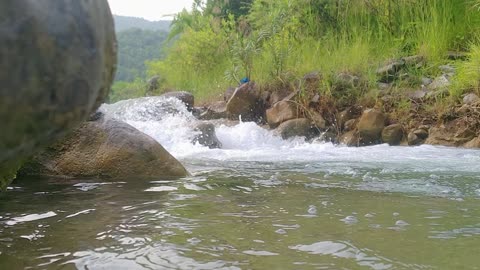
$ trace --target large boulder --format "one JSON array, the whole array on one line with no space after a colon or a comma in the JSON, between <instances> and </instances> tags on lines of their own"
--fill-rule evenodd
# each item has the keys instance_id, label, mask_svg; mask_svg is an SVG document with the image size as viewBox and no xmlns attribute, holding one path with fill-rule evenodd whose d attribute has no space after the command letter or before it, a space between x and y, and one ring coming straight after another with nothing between
<instances>
[{"instance_id":1,"label":"large boulder","mask_svg":"<svg viewBox=\"0 0 480 270\"><path fill-rule=\"evenodd\" d=\"M394 124L384 128L381 135L382 139L383 142L388 144L392 146L395 146L400 145L403 138L403 129L402 125L398 124Z\"/></svg>"},{"instance_id":2,"label":"large boulder","mask_svg":"<svg viewBox=\"0 0 480 270\"><path fill-rule=\"evenodd\" d=\"M97 120L85 123L54 145L49 147L30 161L20 170L20 174L34 176L83 177L99 177L113 180L166 179L183 177L188 175L186 169L157 142L152 138L124 122L110 118L101 116L96 118Z\"/></svg>"},{"instance_id":3,"label":"large boulder","mask_svg":"<svg viewBox=\"0 0 480 270\"><path fill-rule=\"evenodd\" d=\"M192 141L195 145L195 143L200 143L198 144L211 148L209 149L221 148L222 146L221 142L219 140L216 135L215 128L215 126L211 123L201 123L196 126L194 130L198 133L194 138Z\"/></svg>"},{"instance_id":4,"label":"large boulder","mask_svg":"<svg viewBox=\"0 0 480 270\"><path fill-rule=\"evenodd\" d=\"M263 120L265 111L265 106L259 94L259 92L254 82L249 82L242 85L236 89L232 96L227 103L227 111L228 117L232 120L238 120L239 116L243 121L254 121L259 122Z\"/></svg>"},{"instance_id":5,"label":"large boulder","mask_svg":"<svg viewBox=\"0 0 480 270\"><path fill-rule=\"evenodd\" d=\"M361 142L366 145L373 144L379 142L381 138L381 133L385 126L386 117L384 113L374 109L370 109L364 111L358 123L357 127L359 134Z\"/></svg>"},{"instance_id":6,"label":"large boulder","mask_svg":"<svg viewBox=\"0 0 480 270\"><path fill-rule=\"evenodd\" d=\"M294 137L305 137L306 139L310 139L317 135L318 135L318 130L314 127L309 119L303 118L295 119L287 121L283 123L276 129L283 139L288 139Z\"/></svg>"},{"instance_id":7,"label":"large boulder","mask_svg":"<svg viewBox=\"0 0 480 270\"><path fill-rule=\"evenodd\" d=\"M80 123L104 101L107 96L114 76L116 63L116 44L113 20L107 0L86 1L70 0L44 1L20 0L1 0L0 5L0 79L2 85L0 92L0 121L3 129L0 135L0 186L5 187L12 178L22 160L59 138L67 131Z\"/></svg>"},{"instance_id":8,"label":"large boulder","mask_svg":"<svg viewBox=\"0 0 480 270\"><path fill-rule=\"evenodd\" d=\"M269 109L266 112L266 116L268 124L271 128L275 128L282 123L289 120L295 119L299 117L299 106L295 102L289 101L280 101L275 104Z\"/></svg>"},{"instance_id":9,"label":"large boulder","mask_svg":"<svg viewBox=\"0 0 480 270\"><path fill-rule=\"evenodd\" d=\"M178 99L184 103L189 111L192 111L194 106L194 96L190 92L182 91L176 91L172 92L168 92L160 96L162 97L171 98L169 97Z\"/></svg>"}]
</instances>

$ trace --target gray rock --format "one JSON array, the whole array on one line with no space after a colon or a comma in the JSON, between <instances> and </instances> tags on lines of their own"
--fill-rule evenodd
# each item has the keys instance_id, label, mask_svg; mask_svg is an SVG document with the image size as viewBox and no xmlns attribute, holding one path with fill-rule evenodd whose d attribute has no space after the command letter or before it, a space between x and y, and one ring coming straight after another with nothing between
<instances>
[{"instance_id":1,"label":"gray rock","mask_svg":"<svg viewBox=\"0 0 480 270\"><path fill-rule=\"evenodd\" d=\"M215 132L215 126L211 123L200 123L200 124L196 126L194 130L198 132L200 132L200 134L196 135L192 141L194 144L197 143L201 144L201 145L209 147L210 149L221 148L222 146L221 142L218 139Z\"/></svg>"},{"instance_id":2,"label":"gray rock","mask_svg":"<svg viewBox=\"0 0 480 270\"><path fill-rule=\"evenodd\" d=\"M300 113L299 106L295 103L291 101L281 101L274 104L271 108L266 111L266 116L268 124L271 128L275 128L282 123L289 120L298 118Z\"/></svg>"},{"instance_id":3,"label":"gray rock","mask_svg":"<svg viewBox=\"0 0 480 270\"><path fill-rule=\"evenodd\" d=\"M436 78L435 79L432 83L428 85L428 89L432 90L433 91L442 90L448 88L451 84L449 80L446 75L443 75Z\"/></svg>"},{"instance_id":4,"label":"gray rock","mask_svg":"<svg viewBox=\"0 0 480 270\"><path fill-rule=\"evenodd\" d=\"M448 65L441 65L440 67L439 65L439 69L445 74L453 75L457 72L456 71L455 67Z\"/></svg>"},{"instance_id":5,"label":"gray rock","mask_svg":"<svg viewBox=\"0 0 480 270\"><path fill-rule=\"evenodd\" d=\"M476 104L480 102L480 97L477 97L479 96L473 93L469 93L471 94L467 94L463 99L463 103L467 105L471 105Z\"/></svg>"},{"instance_id":6,"label":"gray rock","mask_svg":"<svg viewBox=\"0 0 480 270\"><path fill-rule=\"evenodd\" d=\"M384 128L382 132L382 142L387 143L392 146L400 145L403 138L403 129L402 125L398 124L394 124Z\"/></svg>"},{"instance_id":7,"label":"gray rock","mask_svg":"<svg viewBox=\"0 0 480 270\"><path fill-rule=\"evenodd\" d=\"M422 66L425 64L426 60L424 56L418 55L412 55L414 56L409 56L401 58L406 66L415 66L417 67Z\"/></svg>"},{"instance_id":8,"label":"gray rock","mask_svg":"<svg viewBox=\"0 0 480 270\"><path fill-rule=\"evenodd\" d=\"M405 62L403 61L395 61L393 62L388 64L384 66L377 69L376 74L380 77L380 81L383 82L390 82L394 80L398 72L405 66Z\"/></svg>"},{"instance_id":9,"label":"gray rock","mask_svg":"<svg viewBox=\"0 0 480 270\"><path fill-rule=\"evenodd\" d=\"M426 86L430 85L433 81L433 79L426 77L422 77L421 80L422 85L425 86Z\"/></svg>"},{"instance_id":10,"label":"gray rock","mask_svg":"<svg viewBox=\"0 0 480 270\"><path fill-rule=\"evenodd\" d=\"M428 92L426 89L422 89L413 92L407 93L407 97L414 100L420 100L426 97L426 96Z\"/></svg>"},{"instance_id":11,"label":"gray rock","mask_svg":"<svg viewBox=\"0 0 480 270\"><path fill-rule=\"evenodd\" d=\"M193 110L194 104L194 96L190 92L182 91L176 91L172 92L169 92L162 95L160 96L163 97L171 97L176 98L180 100L186 105L188 110L191 111Z\"/></svg>"},{"instance_id":12,"label":"gray rock","mask_svg":"<svg viewBox=\"0 0 480 270\"><path fill-rule=\"evenodd\" d=\"M4 188L13 177L22 160L64 135L67 131L86 119L90 113L95 111L107 96L114 76L116 63L116 45L113 19L106 0L88 1L68 0L46 1L16 0L2 0L0 4L0 63L0 80L2 84L0 91L0 121L2 125L0 136L0 187Z\"/></svg>"},{"instance_id":13,"label":"gray rock","mask_svg":"<svg viewBox=\"0 0 480 270\"><path fill-rule=\"evenodd\" d=\"M318 130L314 128L310 120L305 118L301 118L299 119L295 119L287 121L281 124L277 129L278 133L280 134L283 139L286 139L298 136L299 137L307 137L305 138L310 139L317 135L318 135Z\"/></svg>"},{"instance_id":14,"label":"gray rock","mask_svg":"<svg viewBox=\"0 0 480 270\"><path fill-rule=\"evenodd\" d=\"M132 181L142 179L166 179L183 177L189 175L184 167L172 156L154 139L123 122L111 118L103 117L97 121L86 122L59 142L47 149L24 166L20 171L21 175L38 176L83 177L100 177L104 179Z\"/></svg>"}]
</instances>

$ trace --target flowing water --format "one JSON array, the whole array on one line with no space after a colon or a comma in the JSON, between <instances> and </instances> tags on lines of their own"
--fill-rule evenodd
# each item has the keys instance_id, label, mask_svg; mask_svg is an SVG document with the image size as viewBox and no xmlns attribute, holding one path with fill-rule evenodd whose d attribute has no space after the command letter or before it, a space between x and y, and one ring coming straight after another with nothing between
<instances>
[{"instance_id":1,"label":"flowing water","mask_svg":"<svg viewBox=\"0 0 480 270\"><path fill-rule=\"evenodd\" d=\"M414 147L391 147L384 145L360 148L350 148L319 142L306 142L299 138L287 141L252 123L238 123L216 122L217 135L224 148L213 150L192 143L194 118L175 100L146 99L139 103L129 102L103 108L108 114L123 119L159 141L188 168L193 176L175 181L140 181L110 182L99 179L60 180L56 179L19 179L0 199L0 269L480 269L480 151L428 146Z\"/></svg>"}]
</instances>

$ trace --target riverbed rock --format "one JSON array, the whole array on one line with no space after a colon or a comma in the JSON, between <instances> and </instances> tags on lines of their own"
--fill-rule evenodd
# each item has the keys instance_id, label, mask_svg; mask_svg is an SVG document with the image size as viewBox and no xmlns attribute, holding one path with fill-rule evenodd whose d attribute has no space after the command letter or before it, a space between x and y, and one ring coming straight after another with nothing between
<instances>
[{"instance_id":1,"label":"riverbed rock","mask_svg":"<svg viewBox=\"0 0 480 270\"><path fill-rule=\"evenodd\" d=\"M475 138L463 145L463 147L468 148L480 148L480 136L479 136Z\"/></svg>"},{"instance_id":2,"label":"riverbed rock","mask_svg":"<svg viewBox=\"0 0 480 270\"><path fill-rule=\"evenodd\" d=\"M310 120L305 118L298 118L300 119L295 119L287 121L283 123L276 129L283 139L287 139L298 136L299 137L305 137L308 139L314 138L313 137L319 133L312 124Z\"/></svg>"},{"instance_id":3,"label":"riverbed rock","mask_svg":"<svg viewBox=\"0 0 480 270\"><path fill-rule=\"evenodd\" d=\"M291 101L280 101L275 104L269 109L266 112L267 123L269 124L270 128L275 128L284 122L289 120L299 118L299 108L297 104Z\"/></svg>"},{"instance_id":4,"label":"riverbed rock","mask_svg":"<svg viewBox=\"0 0 480 270\"><path fill-rule=\"evenodd\" d=\"M88 122L83 124L56 144L50 147L30 161L20 170L20 174L31 176L85 177L90 177L115 180L163 179L177 178L189 175L185 168L156 141L152 138L124 122L106 117L102 117L96 121Z\"/></svg>"},{"instance_id":5,"label":"riverbed rock","mask_svg":"<svg viewBox=\"0 0 480 270\"><path fill-rule=\"evenodd\" d=\"M402 125L398 124L394 124L388 126L383 129L382 134L382 141L392 146L395 146L400 145L403 138L403 129Z\"/></svg>"},{"instance_id":6,"label":"riverbed rock","mask_svg":"<svg viewBox=\"0 0 480 270\"><path fill-rule=\"evenodd\" d=\"M434 81L430 84L428 85L428 89L434 91L438 91L447 89L451 84L450 81L446 75L442 75L434 79Z\"/></svg>"},{"instance_id":7,"label":"riverbed rock","mask_svg":"<svg viewBox=\"0 0 480 270\"><path fill-rule=\"evenodd\" d=\"M376 143L380 141L381 137L381 133L385 126L386 117L384 113L374 109L369 109L364 111L358 123L357 128L359 133L360 139L363 144L368 145Z\"/></svg>"},{"instance_id":8,"label":"riverbed rock","mask_svg":"<svg viewBox=\"0 0 480 270\"><path fill-rule=\"evenodd\" d=\"M425 143L427 144L434 145L452 146L455 147L461 146L473 140L477 135L469 126L460 119L455 120L440 126L432 127L429 131L429 136Z\"/></svg>"},{"instance_id":9,"label":"riverbed rock","mask_svg":"<svg viewBox=\"0 0 480 270\"><path fill-rule=\"evenodd\" d=\"M221 148L222 146L221 142L219 140L216 135L215 128L215 126L211 123L200 123L195 127L194 131L199 132L199 134L195 136L192 141L195 145L195 143L200 143L198 144L211 148L209 149Z\"/></svg>"},{"instance_id":10,"label":"riverbed rock","mask_svg":"<svg viewBox=\"0 0 480 270\"><path fill-rule=\"evenodd\" d=\"M180 100L186 105L188 110L191 112L194 106L194 95L189 92L185 91L175 91L173 92L168 92L160 96L163 97L168 98L170 97L175 98Z\"/></svg>"},{"instance_id":11,"label":"riverbed rock","mask_svg":"<svg viewBox=\"0 0 480 270\"><path fill-rule=\"evenodd\" d=\"M0 187L5 187L8 180L12 179L22 160L64 135L66 131L73 128L88 117L107 97L115 73L116 59L116 41L112 15L106 0L90 1L64 0L52 1L4 0L0 2L0 65L0 81L2 85L0 89L0 121L2 128L0 135Z\"/></svg>"},{"instance_id":12,"label":"riverbed rock","mask_svg":"<svg viewBox=\"0 0 480 270\"><path fill-rule=\"evenodd\" d=\"M226 102L222 101L218 101L211 104L208 107L205 111L200 114L199 119L204 120L213 120L218 119L227 118L227 107Z\"/></svg>"},{"instance_id":13,"label":"riverbed rock","mask_svg":"<svg viewBox=\"0 0 480 270\"><path fill-rule=\"evenodd\" d=\"M237 88L232 96L227 103L227 111L228 117L232 120L237 120L240 118L244 121L251 121L260 122L264 119L265 109L264 104L259 95L259 92L255 83L254 82L250 82L244 84Z\"/></svg>"},{"instance_id":14,"label":"riverbed rock","mask_svg":"<svg viewBox=\"0 0 480 270\"><path fill-rule=\"evenodd\" d=\"M390 82L394 80L398 72L405 66L405 62L401 60L397 60L399 61L394 61L388 64L377 69L376 74L380 77L380 81L386 83Z\"/></svg>"}]
</instances>

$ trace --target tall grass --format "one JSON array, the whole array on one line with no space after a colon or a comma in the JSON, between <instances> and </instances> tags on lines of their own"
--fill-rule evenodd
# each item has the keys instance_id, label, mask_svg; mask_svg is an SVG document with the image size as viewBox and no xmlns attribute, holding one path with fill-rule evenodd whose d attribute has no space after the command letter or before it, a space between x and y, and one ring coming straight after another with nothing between
<instances>
[{"instance_id":1,"label":"tall grass","mask_svg":"<svg viewBox=\"0 0 480 270\"><path fill-rule=\"evenodd\" d=\"M459 51L472 50L471 60L459 69L465 78L475 73L476 47L469 44L477 42L475 38L480 29L480 14L472 0L307 0L301 1L287 0L255 0L247 16L232 24L227 18L215 18L212 14L192 13L203 17L202 22L201 29L193 27L186 30L170 51L166 61L150 63L150 74L160 74L164 80L164 88L192 90L200 99L212 97L225 90L228 85L237 83L225 78L225 73L233 74L232 69L239 76L250 74L251 79L265 85L276 80L289 80L300 77L311 71L320 71L327 79L327 83L321 91L331 90L328 79L341 72L347 72L360 77L367 82L364 87L374 87L376 81L375 70L388 60L416 54L425 55L431 68L446 61L446 55L449 50ZM242 44L234 38L261 37L265 37L254 57L248 58L250 67L240 67L239 62L231 60L242 51L241 46L237 48L231 44ZM464 86L473 84L466 79L458 79L464 82ZM217 23L221 19L225 23Z\"/></svg>"}]
</instances>

